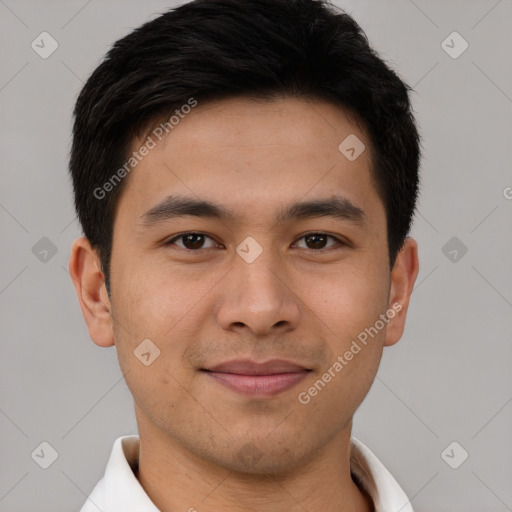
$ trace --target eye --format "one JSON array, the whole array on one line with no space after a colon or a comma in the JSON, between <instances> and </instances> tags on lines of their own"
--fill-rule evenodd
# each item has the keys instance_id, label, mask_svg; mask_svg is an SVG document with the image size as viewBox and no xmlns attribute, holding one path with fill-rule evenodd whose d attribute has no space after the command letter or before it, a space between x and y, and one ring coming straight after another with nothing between
<instances>
[{"instance_id":1,"label":"eye","mask_svg":"<svg viewBox=\"0 0 512 512\"><path fill-rule=\"evenodd\" d=\"M218 245L211 237L203 233L197 232L187 232L173 237L164 242L164 246L175 245L185 250L196 251L217 247ZM305 240L305 247L298 247L316 251L327 250L337 246L347 245L339 239L331 235L321 232L312 232L302 236L299 241ZM327 246L329 238L334 242ZM210 240L210 245L205 245L206 240ZM182 243L177 243L179 241Z\"/></svg>"},{"instance_id":2,"label":"eye","mask_svg":"<svg viewBox=\"0 0 512 512\"><path fill-rule=\"evenodd\" d=\"M313 232L302 236L299 240L306 240L306 247L299 247L303 248L315 250L329 249L334 246L339 245L345 245L342 241L335 237L321 232ZM335 241L335 243L331 245L326 247L327 239L331 239Z\"/></svg>"},{"instance_id":3,"label":"eye","mask_svg":"<svg viewBox=\"0 0 512 512\"><path fill-rule=\"evenodd\" d=\"M176 245L186 250L190 250L195 251L201 249L206 249L210 248L215 247L216 244L211 237L202 233L196 232L189 232L187 233L183 233L172 238L166 241L163 245ZM205 247L204 243L206 239L212 240L213 244ZM182 245L176 244L174 243L179 240L183 240Z\"/></svg>"}]
</instances>

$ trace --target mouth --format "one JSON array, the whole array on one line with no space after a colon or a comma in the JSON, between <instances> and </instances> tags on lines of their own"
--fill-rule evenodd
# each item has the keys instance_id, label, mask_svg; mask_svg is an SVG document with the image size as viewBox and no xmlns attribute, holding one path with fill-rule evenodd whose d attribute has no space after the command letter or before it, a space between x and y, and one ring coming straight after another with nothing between
<instances>
[{"instance_id":1,"label":"mouth","mask_svg":"<svg viewBox=\"0 0 512 512\"><path fill-rule=\"evenodd\" d=\"M235 360L222 363L213 367L201 370L207 377L228 388L244 395L255 397L272 397L293 387L306 377L312 370L297 364L283 360L274 359L262 363L249 360Z\"/></svg>"}]
</instances>

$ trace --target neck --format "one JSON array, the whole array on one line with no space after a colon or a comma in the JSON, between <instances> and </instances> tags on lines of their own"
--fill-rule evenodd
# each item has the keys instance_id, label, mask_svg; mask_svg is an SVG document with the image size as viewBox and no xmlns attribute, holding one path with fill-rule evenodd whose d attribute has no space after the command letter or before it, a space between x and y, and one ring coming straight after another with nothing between
<instances>
[{"instance_id":1,"label":"neck","mask_svg":"<svg viewBox=\"0 0 512 512\"><path fill-rule=\"evenodd\" d=\"M350 441L351 423L318 453L313 460L306 461L299 467L284 474L253 474L236 472L204 459L186 449L167 433L145 422L139 422L140 443L138 472L136 476L147 494L156 506L163 512L178 510L193 512L232 512L246 510L257 512L303 512L307 510L322 510L326 512L374 512L371 500L354 482L350 473Z\"/></svg>"}]
</instances>

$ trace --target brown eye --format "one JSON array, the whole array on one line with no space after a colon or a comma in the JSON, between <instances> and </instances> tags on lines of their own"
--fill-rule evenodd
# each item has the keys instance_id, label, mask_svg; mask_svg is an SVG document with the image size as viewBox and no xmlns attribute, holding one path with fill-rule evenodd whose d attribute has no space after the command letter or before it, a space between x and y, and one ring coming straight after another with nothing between
<instances>
[{"instance_id":1,"label":"brown eye","mask_svg":"<svg viewBox=\"0 0 512 512\"><path fill-rule=\"evenodd\" d=\"M308 249L319 250L329 248L335 246L336 244L343 245L341 241L334 237L330 235L323 233L309 233L300 238L300 240L304 240L306 247L300 247ZM331 246L326 246L329 238L335 241L335 243L330 245Z\"/></svg>"},{"instance_id":2,"label":"brown eye","mask_svg":"<svg viewBox=\"0 0 512 512\"><path fill-rule=\"evenodd\" d=\"M210 248L215 245L210 245L210 247L205 247L204 245L206 240L209 239L213 241L210 237L202 233L185 233L177 236L167 241L164 245L176 245L181 248L193 251L206 248ZM181 244L174 243L179 240L182 240Z\"/></svg>"}]
</instances>

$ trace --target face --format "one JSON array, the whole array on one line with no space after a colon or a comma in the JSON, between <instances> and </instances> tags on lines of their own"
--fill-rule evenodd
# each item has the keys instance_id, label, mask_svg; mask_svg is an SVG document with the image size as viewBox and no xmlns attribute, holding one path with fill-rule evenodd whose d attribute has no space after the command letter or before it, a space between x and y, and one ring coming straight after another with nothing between
<instances>
[{"instance_id":1,"label":"face","mask_svg":"<svg viewBox=\"0 0 512 512\"><path fill-rule=\"evenodd\" d=\"M135 402L139 430L167 439L187 452L230 469L252 472L278 472L292 469L311 459L351 425L352 416L370 389L381 358L383 346L397 341L402 332L408 298L415 277L414 258L404 250L391 273L389 267L385 209L370 172L369 138L338 106L290 98L261 102L245 99L230 99L197 106L141 160L129 176L116 210L111 265L111 300L105 297L104 287L97 293L108 306L102 313L85 315L92 338L101 346L115 343L120 364ZM367 148L358 157L338 147L347 136L357 137ZM134 141L134 151L145 141Z\"/></svg>"}]
</instances>

